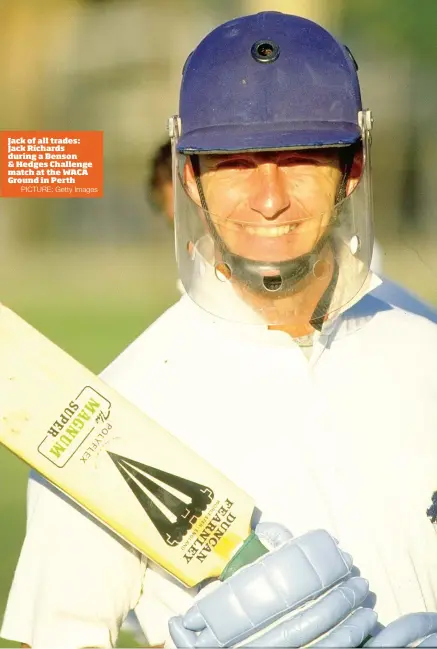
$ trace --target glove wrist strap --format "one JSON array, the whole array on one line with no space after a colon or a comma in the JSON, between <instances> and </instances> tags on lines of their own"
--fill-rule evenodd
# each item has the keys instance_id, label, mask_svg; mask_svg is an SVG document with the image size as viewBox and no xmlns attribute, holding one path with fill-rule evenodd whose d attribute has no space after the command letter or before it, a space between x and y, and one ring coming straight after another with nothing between
<instances>
[{"instance_id":1,"label":"glove wrist strap","mask_svg":"<svg viewBox=\"0 0 437 649\"><path fill-rule=\"evenodd\" d=\"M256 534L252 532L243 543L242 545L225 567L219 578L222 582L223 581L230 577L238 570L242 567L251 563L268 552L267 548L262 543Z\"/></svg>"}]
</instances>

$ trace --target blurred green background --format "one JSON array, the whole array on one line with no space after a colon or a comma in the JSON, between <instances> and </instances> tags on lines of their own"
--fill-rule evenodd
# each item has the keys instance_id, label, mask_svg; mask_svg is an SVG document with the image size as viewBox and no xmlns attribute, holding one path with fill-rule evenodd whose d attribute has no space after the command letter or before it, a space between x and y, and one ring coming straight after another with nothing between
<instances>
[{"instance_id":1,"label":"blurred green background","mask_svg":"<svg viewBox=\"0 0 437 649\"><path fill-rule=\"evenodd\" d=\"M437 185L435 174L437 87L435 83L437 0L369 0L360 3L341 0L85 0L2 0L0 14L0 128L5 129L104 129L105 169L105 196L101 199L0 199L0 299L79 360L98 372L177 298L172 232L146 196L145 185L149 160L156 146L166 139L165 118L177 112L180 75L185 59L199 40L218 23L242 14L273 8L318 20L347 44L358 62L365 106L373 110L375 121L373 156L376 234L383 251L384 272L437 306ZM24 534L27 467L0 448L0 614L1 618ZM132 638L123 634L119 645L134 645Z\"/></svg>"},{"instance_id":2,"label":"blurred green background","mask_svg":"<svg viewBox=\"0 0 437 649\"><path fill-rule=\"evenodd\" d=\"M0 273L2 289L2 301L76 358L97 373L102 369L176 299L175 271L170 239L164 249L139 249L132 246L115 254L107 246L104 251L99 247L81 246L79 259L77 249L65 246L60 249L47 248L45 252L17 251L13 259L0 260ZM3 614L8 591L24 534L27 466L0 446L0 609ZM137 646L132 635L124 631L119 640L120 646ZM19 645L0 640L0 647ZM106 267L112 253L114 258L110 268Z\"/></svg>"}]
</instances>

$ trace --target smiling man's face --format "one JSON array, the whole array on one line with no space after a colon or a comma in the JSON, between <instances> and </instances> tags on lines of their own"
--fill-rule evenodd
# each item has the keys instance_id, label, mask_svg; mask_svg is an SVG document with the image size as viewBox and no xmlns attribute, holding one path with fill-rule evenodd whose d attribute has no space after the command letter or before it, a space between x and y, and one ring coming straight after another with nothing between
<instances>
[{"instance_id":1,"label":"smiling man's face","mask_svg":"<svg viewBox=\"0 0 437 649\"><path fill-rule=\"evenodd\" d=\"M200 155L201 182L209 213L218 233L230 252L248 259L273 263L296 258L311 251L326 231L334 210L335 200L342 176L338 152L331 150L309 150L305 151L285 151L269 153L242 153L222 155ZM191 197L200 203L193 173L190 167L186 173L186 183Z\"/></svg>"}]
</instances>

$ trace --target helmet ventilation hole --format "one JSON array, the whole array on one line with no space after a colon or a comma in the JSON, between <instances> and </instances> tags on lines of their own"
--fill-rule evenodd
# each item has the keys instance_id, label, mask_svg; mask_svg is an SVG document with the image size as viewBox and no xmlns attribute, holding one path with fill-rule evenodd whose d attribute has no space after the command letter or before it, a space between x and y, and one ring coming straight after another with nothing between
<instances>
[{"instance_id":1,"label":"helmet ventilation hole","mask_svg":"<svg viewBox=\"0 0 437 649\"><path fill-rule=\"evenodd\" d=\"M232 277L232 272L230 266L226 263L222 262L215 265L215 274L217 278L218 279L223 282L227 281L228 280Z\"/></svg>"},{"instance_id":2,"label":"helmet ventilation hole","mask_svg":"<svg viewBox=\"0 0 437 649\"><path fill-rule=\"evenodd\" d=\"M281 289L283 282L282 278L279 274L274 276L264 276L262 281L265 289L270 292L275 292Z\"/></svg>"},{"instance_id":3,"label":"helmet ventilation hole","mask_svg":"<svg viewBox=\"0 0 437 649\"><path fill-rule=\"evenodd\" d=\"M361 243L359 238L357 235L353 235L350 240L349 245L350 250L352 254L352 255L356 255L357 253L360 249Z\"/></svg>"},{"instance_id":4,"label":"helmet ventilation hole","mask_svg":"<svg viewBox=\"0 0 437 649\"><path fill-rule=\"evenodd\" d=\"M269 40L260 40L253 44L251 50L251 54L255 61L262 63L273 63L279 57L280 51L279 45Z\"/></svg>"}]
</instances>

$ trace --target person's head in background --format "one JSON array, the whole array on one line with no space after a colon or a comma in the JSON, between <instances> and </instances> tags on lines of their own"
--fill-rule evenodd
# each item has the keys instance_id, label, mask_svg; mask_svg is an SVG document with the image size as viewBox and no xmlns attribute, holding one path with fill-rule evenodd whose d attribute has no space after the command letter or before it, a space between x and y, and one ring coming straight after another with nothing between
<instances>
[{"instance_id":1,"label":"person's head in background","mask_svg":"<svg viewBox=\"0 0 437 649\"><path fill-rule=\"evenodd\" d=\"M171 142L167 141L156 149L151 161L147 190L152 200L162 213L166 216L170 223L173 223L174 216L173 203L172 168Z\"/></svg>"}]
</instances>

